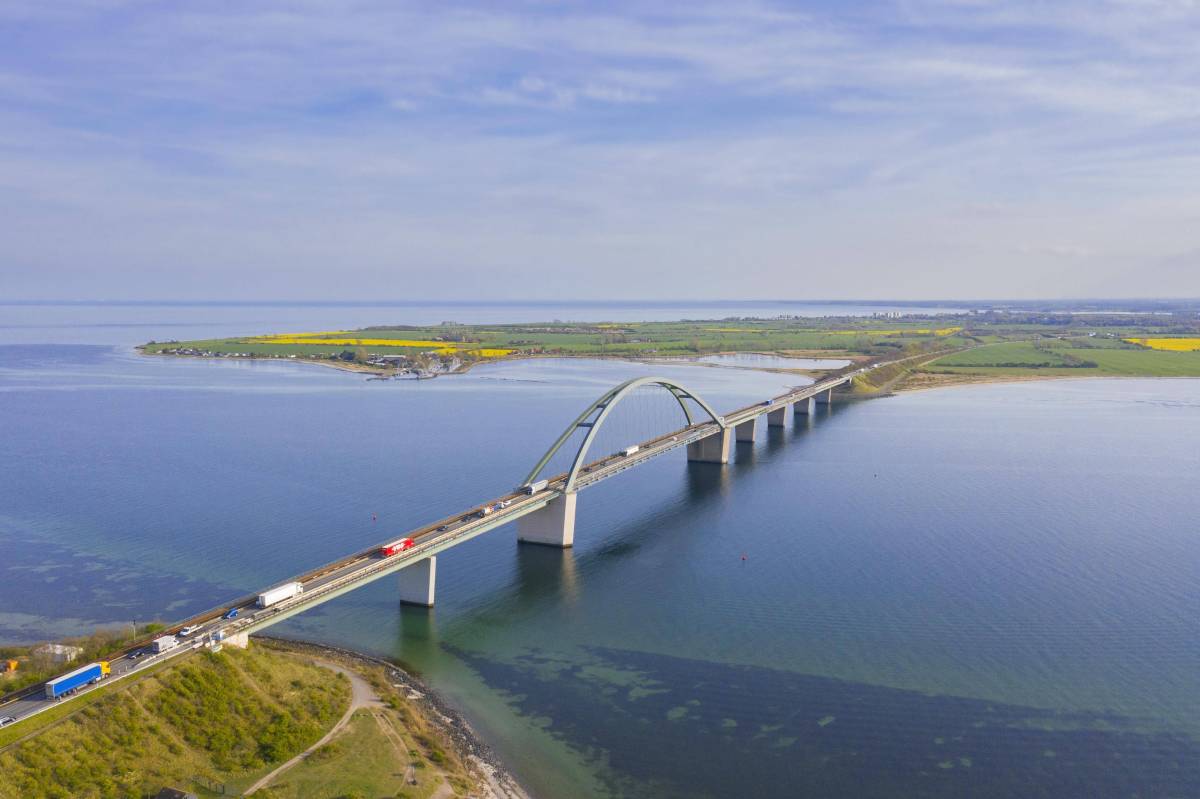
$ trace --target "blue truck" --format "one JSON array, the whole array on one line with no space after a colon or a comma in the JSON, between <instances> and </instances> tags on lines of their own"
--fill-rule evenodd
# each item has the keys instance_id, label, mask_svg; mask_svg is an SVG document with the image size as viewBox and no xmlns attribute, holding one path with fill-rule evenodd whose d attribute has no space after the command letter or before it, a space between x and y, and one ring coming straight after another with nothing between
<instances>
[{"instance_id":1,"label":"blue truck","mask_svg":"<svg viewBox=\"0 0 1200 799\"><path fill-rule=\"evenodd\" d=\"M47 699L57 699L85 685L99 681L110 673L110 666L108 662L103 661L87 665L47 682L45 686L45 694Z\"/></svg>"}]
</instances>

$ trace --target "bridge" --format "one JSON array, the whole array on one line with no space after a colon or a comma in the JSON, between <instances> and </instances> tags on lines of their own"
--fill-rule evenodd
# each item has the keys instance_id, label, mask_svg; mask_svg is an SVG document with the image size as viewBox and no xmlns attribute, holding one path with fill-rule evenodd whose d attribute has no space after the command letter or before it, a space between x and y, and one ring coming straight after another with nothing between
<instances>
[{"instance_id":1,"label":"bridge","mask_svg":"<svg viewBox=\"0 0 1200 799\"><path fill-rule=\"evenodd\" d=\"M380 544L284 581L300 583L302 592L264 608L257 604L258 594L243 596L221 607L177 623L158 635L168 635L192 628L179 647L157 654L147 651L148 640L138 642L110 657L111 675L102 684L121 679L197 649L247 645L249 635L385 576L399 572L399 601L424 606L434 606L438 553L516 521L519 541L562 548L573 546L578 492L677 449L685 448L688 461L726 465L734 442L752 442L763 416L768 427L786 427L788 415L803 416L815 413L816 406L832 404L835 389L849 384L856 376L878 368L920 358L931 359L926 353L837 373L812 384L720 415L701 397L673 380L656 377L635 378L614 387L590 405L566 428L515 491L396 537L411 539L411 546L388 556ZM621 401L643 385L660 388L676 398L685 426L591 461L586 459L600 429ZM4 698L0 706L0 719L11 717L18 721L54 706L56 701L45 699L42 684ZM547 466L579 430L584 433L567 471L551 476L542 475Z\"/></svg>"}]
</instances>

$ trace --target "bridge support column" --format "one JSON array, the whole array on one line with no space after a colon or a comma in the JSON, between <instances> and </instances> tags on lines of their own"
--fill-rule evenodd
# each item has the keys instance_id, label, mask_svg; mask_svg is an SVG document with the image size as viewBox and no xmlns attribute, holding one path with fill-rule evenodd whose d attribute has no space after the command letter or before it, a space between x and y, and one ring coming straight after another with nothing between
<instances>
[{"instance_id":1,"label":"bridge support column","mask_svg":"<svg viewBox=\"0 0 1200 799\"><path fill-rule=\"evenodd\" d=\"M545 507L521 517L518 521L518 541L565 548L573 546L577 493L571 492L559 496L549 502Z\"/></svg>"},{"instance_id":2,"label":"bridge support column","mask_svg":"<svg viewBox=\"0 0 1200 799\"><path fill-rule=\"evenodd\" d=\"M788 405L784 405L775 410L768 411L767 415L768 421L768 427L774 427L781 428L786 426L787 413L788 409Z\"/></svg>"},{"instance_id":3,"label":"bridge support column","mask_svg":"<svg viewBox=\"0 0 1200 799\"><path fill-rule=\"evenodd\" d=\"M831 388L816 395L816 404L821 405L828 405L832 404L833 398L833 389Z\"/></svg>"},{"instance_id":4,"label":"bridge support column","mask_svg":"<svg viewBox=\"0 0 1200 799\"><path fill-rule=\"evenodd\" d=\"M400 599L401 603L430 607L434 606L436 570L436 556L432 556L415 563L399 571L399 585Z\"/></svg>"},{"instance_id":5,"label":"bridge support column","mask_svg":"<svg viewBox=\"0 0 1200 799\"><path fill-rule=\"evenodd\" d=\"M724 464L729 462L730 448L733 430L725 428L716 433L688 444L687 449L688 460L694 462L700 462Z\"/></svg>"},{"instance_id":6,"label":"bridge support column","mask_svg":"<svg viewBox=\"0 0 1200 799\"><path fill-rule=\"evenodd\" d=\"M809 415L815 411L813 397L798 400L794 405L794 413L796 416Z\"/></svg>"},{"instance_id":7,"label":"bridge support column","mask_svg":"<svg viewBox=\"0 0 1200 799\"><path fill-rule=\"evenodd\" d=\"M755 440L755 430L757 416L748 420L736 425L736 441L753 443Z\"/></svg>"}]
</instances>

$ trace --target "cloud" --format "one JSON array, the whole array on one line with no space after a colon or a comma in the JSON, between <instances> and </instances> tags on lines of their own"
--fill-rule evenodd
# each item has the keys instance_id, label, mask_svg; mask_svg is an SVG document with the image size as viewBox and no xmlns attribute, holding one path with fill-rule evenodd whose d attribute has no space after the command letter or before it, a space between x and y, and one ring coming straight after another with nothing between
<instances>
[{"instance_id":1,"label":"cloud","mask_svg":"<svg viewBox=\"0 0 1200 799\"><path fill-rule=\"evenodd\" d=\"M0 229L7 251L0 296L42 296L68 290L169 296L188 280L234 291L248 269L264 292L355 292L362 282L327 279L331 269L424 296L451 296L467 288L490 296L567 293L579 296L862 296L957 296L1084 293L1099 262L1128 293L1139 293L1134 265L1198 249L1194 176L1200 166L1200 9L1185 0L1063 0L1050 6L1030 0L876 0L862 4L437 4L378 2L268 2L244 6L8 3L0 13L0 30L13 45L0 52ZM1174 269L1182 293L1200 293L1200 277Z\"/></svg>"}]
</instances>

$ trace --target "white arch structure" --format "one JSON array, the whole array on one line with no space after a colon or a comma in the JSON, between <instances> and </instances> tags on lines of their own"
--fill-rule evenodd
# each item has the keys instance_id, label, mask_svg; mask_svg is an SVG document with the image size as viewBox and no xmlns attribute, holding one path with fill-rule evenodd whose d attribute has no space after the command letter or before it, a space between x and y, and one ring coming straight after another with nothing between
<instances>
[{"instance_id":1,"label":"white arch structure","mask_svg":"<svg viewBox=\"0 0 1200 799\"><path fill-rule=\"evenodd\" d=\"M689 427L694 424L693 414L686 401L692 399L723 431L726 427L724 420L706 401L690 390L671 380L659 377L642 377L629 380L611 389L594 402L569 425L533 468L525 480L526 485L537 480L540 473L576 430L583 428L587 430L576 454L561 490L565 493L572 493L575 489L575 482L596 435L611 411L623 399L638 388L648 385L659 385L672 394L678 403Z\"/></svg>"}]
</instances>

